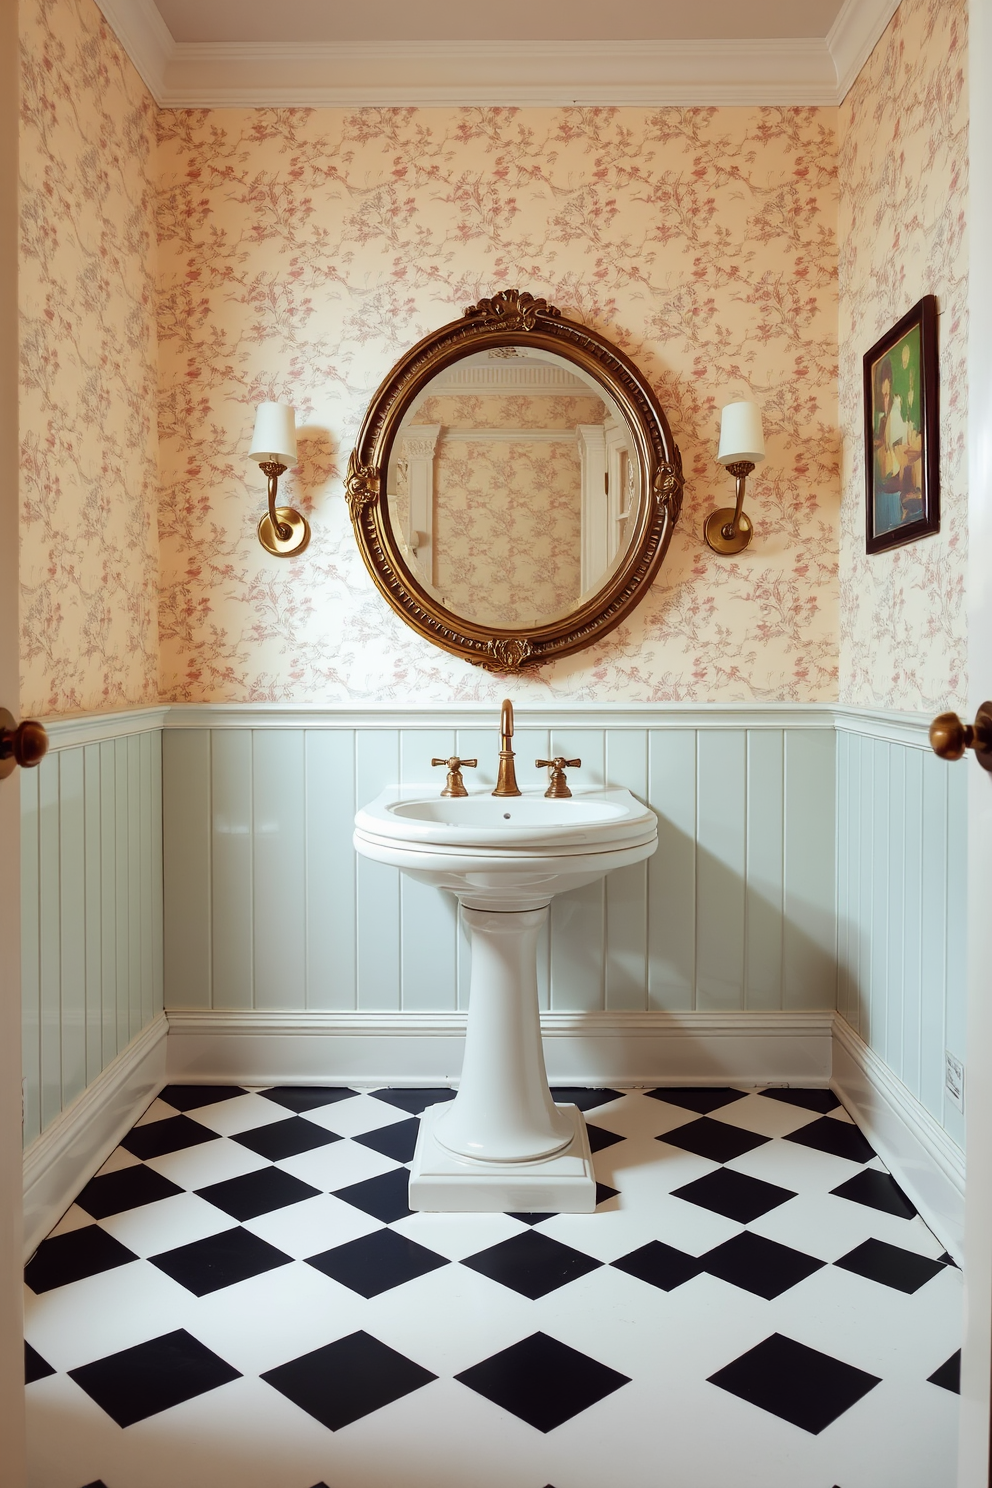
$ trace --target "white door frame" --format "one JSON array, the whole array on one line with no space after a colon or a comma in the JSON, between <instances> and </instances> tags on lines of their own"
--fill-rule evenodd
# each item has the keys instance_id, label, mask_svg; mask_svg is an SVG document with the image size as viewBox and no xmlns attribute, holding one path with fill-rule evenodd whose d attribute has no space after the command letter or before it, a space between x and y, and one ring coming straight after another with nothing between
<instances>
[{"instance_id":1,"label":"white door frame","mask_svg":"<svg viewBox=\"0 0 992 1488\"><path fill-rule=\"evenodd\" d=\"M21 1488L25 1481L21 1225L21 1099L19 833L19 784L17 772L0 784L0 1445L0 1488ZM19 509L17 471L18 430L17 199L19 82L18 5L0 4L0 276L0 447L6 452L6 474L0 486L0 705L16 714L19 709L18 620L18 561Z\"/></svg>"},{"instance_id":2,"label":"white door frame","mask_svg":"<svg viewBox=\"0 0 992 1488\"><path fill-rule=\"evenodd\" d=\"M965 1226L965 1314L958 1488L988 1488L992 1343L992 913L992 777L969 756L968 944L967 1171ZM992 104L986 82L992 71L992 0L970 0L969 65L970 90L969 307L969 575L969 722L981 700L992 698L992 276L988 264L992 237Z\"/></svg>"}]
</instances>

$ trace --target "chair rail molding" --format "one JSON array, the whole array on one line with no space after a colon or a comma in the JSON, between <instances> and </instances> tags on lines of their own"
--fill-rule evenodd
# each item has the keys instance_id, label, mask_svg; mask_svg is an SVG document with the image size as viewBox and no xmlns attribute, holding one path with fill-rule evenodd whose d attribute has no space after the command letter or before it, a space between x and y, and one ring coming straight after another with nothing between
<instances>
[{"instance_id":1,"label":"chair rail molding","mask_svg":"<svg viewBox=\"0 0 992 1488\"><path fill-rule=\"evenodd\" d=\"M401 42L299 43L175 42L153 0L98 0L101 9L159 107L233 107L586 105L726 105L830 106L840 103L890 20L899 0L847 0L826 37L698 41L579 41Z\"/></svg>"}]
</instances>

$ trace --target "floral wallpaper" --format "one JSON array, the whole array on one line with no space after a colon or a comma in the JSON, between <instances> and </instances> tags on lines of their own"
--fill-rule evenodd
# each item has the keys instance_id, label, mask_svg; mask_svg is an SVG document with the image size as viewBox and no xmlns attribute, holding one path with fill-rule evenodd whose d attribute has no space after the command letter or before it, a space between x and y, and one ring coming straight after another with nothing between
<instances>
[{"instance_id":1,"label":"floral wallpaper","mask_svg":"<svg viewBox=\"0 0 992 1488\"><path fill-rule=\"evenodd\" d=\"M21 0L21 185L21 539L22 711L46 714L147 703L158 698L157 592L158 588L155 273L155 106L92 0Z\"/></svg>"},{"instance_id":2,"label":"floral wallpaper","mask_svg":"<svg viewBox=\"0 0 992 1488\"><path fill-rule=\"evenodd\" d=\"M358 556L342 492L342 475L367 401L399 355L421 337L497 288L518 285L613 338L657 388L683 455L688 484L683 517L660 576L628 621L593 648L514 682L515 697L637 700L818 700L836 697L838 458L836 387L836 109L588 108L168 110L159 115L161 680L167 699L417 702L500 698L507 683L421 641L380 599ZM306 555L288 562L265 555L253 532L264 501L263 480L246 458L255 404L268 397L294 403L300 427L300 463L283 482L287 500L308 512L314 535ZM704 516L732 498L732 483L715 461L721 405L751 395L764 410L769 457L748 484L756 536L748 551L730 560L711 553L700 538Z\"/></svg>"},{"instance_id":3,"label":"floral wallpaper","mask_svg":"<svg viewBox=\"0 0 992 1488\"><path fill-rule=\"evenodd\" d=\"M965 704L966 632L967 488L966 484L968 103L965 77L967 41L967 0L904 0L840 110L840 409L843 434L841 550L840 698L849 704L931 711ZM937 295L939 316L941 483L941 533L869 558L865 553L862 357L869 347L927 292Z\"/></svg>"}]
</instances>

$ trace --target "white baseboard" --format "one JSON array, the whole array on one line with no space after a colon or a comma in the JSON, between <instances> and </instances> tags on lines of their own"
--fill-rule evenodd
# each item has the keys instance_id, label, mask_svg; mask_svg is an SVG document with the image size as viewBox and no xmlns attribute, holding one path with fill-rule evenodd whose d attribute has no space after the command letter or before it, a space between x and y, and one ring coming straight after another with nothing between
<instances>
[{"instance_id":1,"label":"white baseboard","mask_svg":"<svg viewBox=\"0 0 992 1488\"><path fill-rule=\"evenodd\" d=\"M146 1027L25 1151L23 1167L24 1193L24 1258L28 1258L165 1083L167 1019L162 1014Z\"/></svg>"},{"instance_id":2,"label":"white baseboard","mask_svg":"<svg viewBox=\"0 0 992 1488\"><path fill-rule=\"evenodd\" d=\"M315 1012L301 1013L190 1010L169 1012L168 1079L195 1083L227 1080L250 1085L335 1082L353 1085L454 1084L461 1066L466 1017L464 1013ZM761 1083L826 1085L830 1077L832 1010L802 1012L545 1012L541 1019L548 1073L552 1083L583 1085L744 1084Z\"/></svg>"},{"instance_id":3,"label":"white baseboard","mask_svg":"<svg viewBox=\"0 0 992 1488\"><path fill-rule=\"evenodd\" d=\"M960 1266L963 1260L965 1155L928 1111L896 1077L842 1017L837 1017L834 1024L832 1085L899 1184Z\"/></svg>"}]
</instances>

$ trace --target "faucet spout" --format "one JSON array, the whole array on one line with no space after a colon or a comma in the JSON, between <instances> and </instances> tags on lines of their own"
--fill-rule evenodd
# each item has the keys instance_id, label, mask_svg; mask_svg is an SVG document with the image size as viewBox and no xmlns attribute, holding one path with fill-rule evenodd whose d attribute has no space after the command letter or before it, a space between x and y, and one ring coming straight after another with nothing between
<instances>
[{"instance_id":1,"label":"faucet spout","mask_svg":"<svg viewBox=\"0 0 992 1488\"><path fill-rule=\"evenodd\" d=\"M511 743L514 728L512 701L504 698L501 709L500 734L500 748L497 784L492 794L496 797L507 797L520 796L522 793L518 787L515 775L514 754Z\"/></svg>"}]
</instances>

